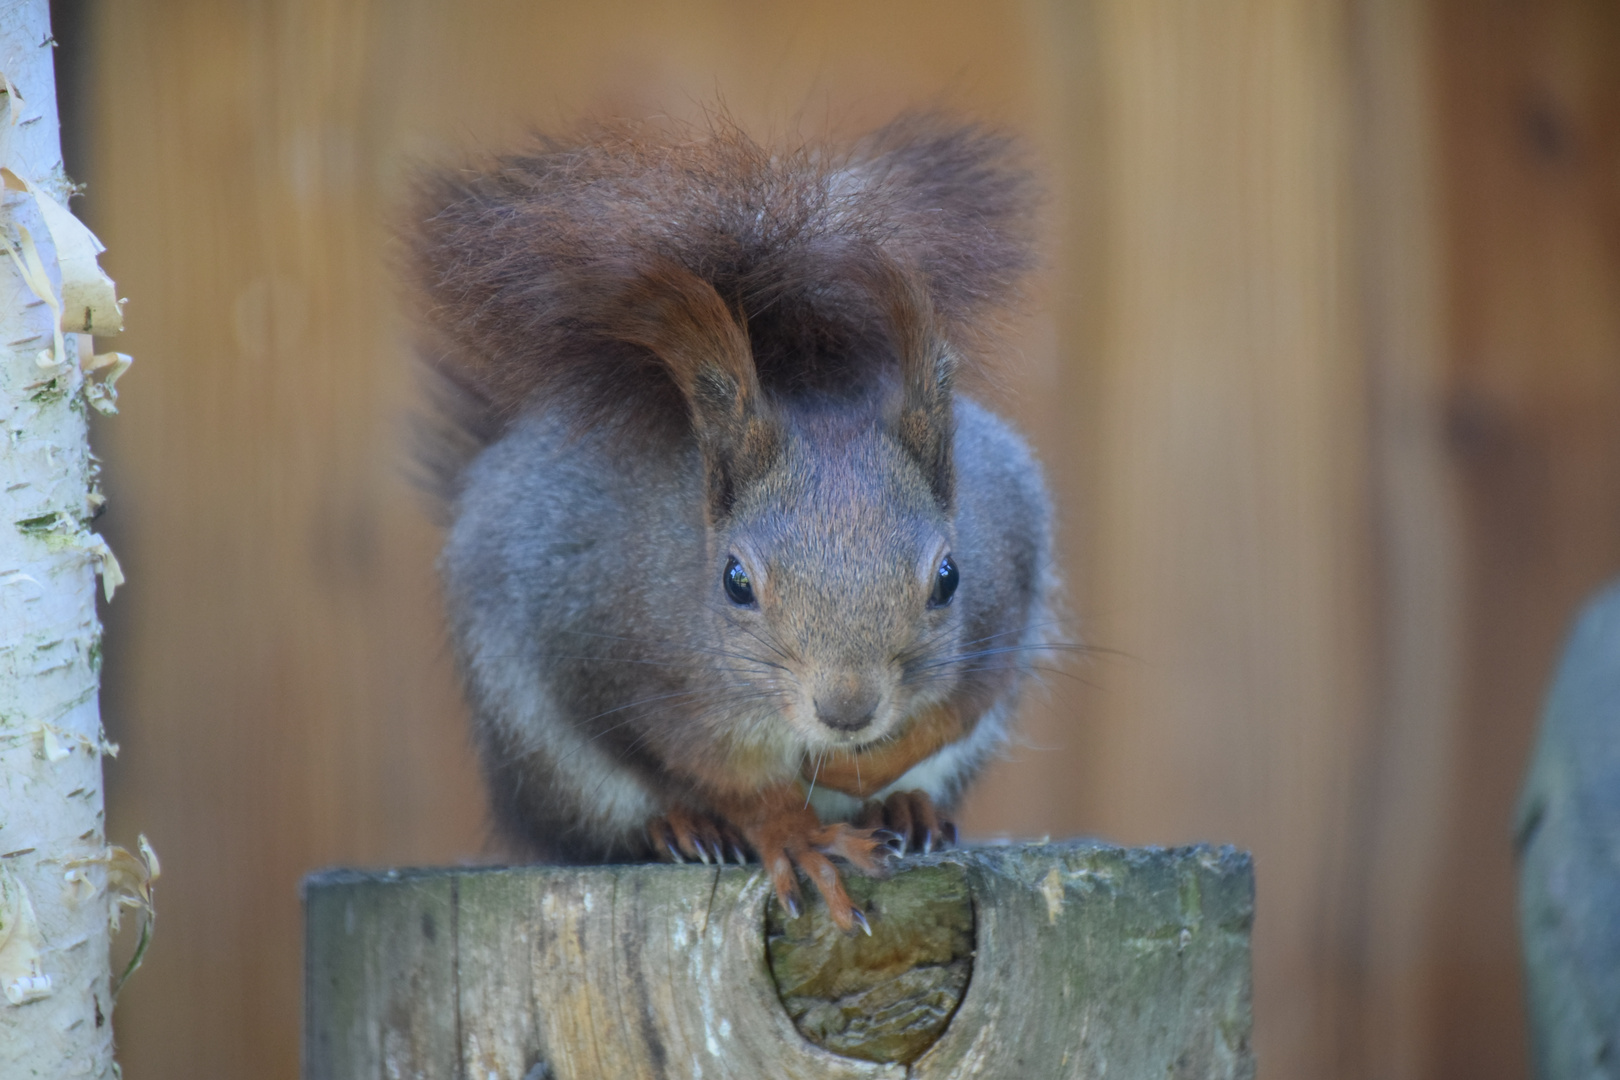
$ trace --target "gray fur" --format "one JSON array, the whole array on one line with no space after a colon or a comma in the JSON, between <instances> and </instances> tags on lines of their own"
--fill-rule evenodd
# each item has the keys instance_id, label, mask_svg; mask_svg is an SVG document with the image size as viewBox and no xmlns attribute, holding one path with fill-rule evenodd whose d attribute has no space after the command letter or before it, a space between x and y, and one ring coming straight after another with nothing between
<instances>
[{"instance_id":1,"label":"gray fur","mask_svg":"<svg viewBox=\"0 0 1620 1080\"><path fill-rule=\"evenodd\" d=\"M730 746L747 744L769 759L780 780L793 777L818 752L888 737L923 706L950 700L976 723L972 734L915 766L894 788L921 787L948 813L967 783L1002 742L1033 654L1045 642L1050 576L1049 505L1038 466L1017 434L989 411L958 395L954 409L955 502L949 519L930 495L929 479L889 432L879 394L851 400L783 399L771 404L786 433L782 457L718 526L706 520L704 465L690 433L656 426L635 436L620 427L580 430L566 406L533 405L466 468L441 564L452 628L499 821L509 838L533 856L582 861L644 856L646 820L676 804L701 809L707 774ZM815 720L817 692L858 682L882 700L875 720L862 732L839 732ZM927 560L942 540L961 570L961 589L948 607L929 609ZM758 611L732 606L721 587L728 554L744 550L761 596ZM816 796L825 819L853 814L855 800L831 793Z\"/></svg>"}]
</instances>

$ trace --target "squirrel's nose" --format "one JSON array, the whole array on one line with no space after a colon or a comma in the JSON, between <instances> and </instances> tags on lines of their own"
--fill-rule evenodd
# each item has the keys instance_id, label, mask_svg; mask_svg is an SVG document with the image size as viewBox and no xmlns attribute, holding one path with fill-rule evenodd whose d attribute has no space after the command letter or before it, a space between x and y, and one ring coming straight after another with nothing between
<instances>
[{"instance_id":1,"label":"squirrel's nose","mask_svg":"<svg viewBox=\"0 0 1620 1080\"><path fill-rule=\"evenodd\" d=\"M851 678L819 691L814 698L816 715L821 722L836 730L850 732L861 730L872 722L881 700L881 692L863 681Z\"/></svg>"}]
</instances>

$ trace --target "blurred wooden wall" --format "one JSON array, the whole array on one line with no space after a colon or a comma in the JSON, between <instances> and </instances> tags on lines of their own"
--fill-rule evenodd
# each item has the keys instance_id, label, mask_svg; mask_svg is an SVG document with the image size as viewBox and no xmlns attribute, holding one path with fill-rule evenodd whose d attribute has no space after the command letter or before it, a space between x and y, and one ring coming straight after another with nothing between
<instances>
[{"instance_id":1,"label":"blurred wooden wall","mask_svg":"<svg viewBox=\"0 0 1620 1080\"><path fill-rule=\"evenodd\" d=\"M1449 297L1443 418L1461 505L1463 589L1459 642L1460 704L1451 756L1454 793L1448 804L1432 941L1432 1021L1447 1077L1489 1076L1501 1032L1521 1027L1517 955L1500 944L1512 912L1511 863L1501 841L1504 815L1520 784L1532 733L1525 719L1536 711L1573 612L1594 587L1620 570L1620 4L1588 0L1484 4L1446 0L1436 5L1437 56Z\"/></svg>"},{"instance_id":2,"label":"blurred wooden wall","mask_svg":"<svg viewBox=\"0 0 1620 1080\"><path fill-rule=\"evenodd\" d=\"M483 809L440 627L432 569L436 540L406 482L400 432L413 396L391 279L388 223L414 160L444 160L589 111L694 116L718 100L763 137L863 128L911 104L945 104L1025 131L1049 166L1051 256L1013 346L1001 403L1038 442L1063 514L1063 568L1083 637L1104 650L1027 709L1023 743L974 795L964 822L977 833L1098 833L1137 844L1225 839L1257 855L1256 1035L1263 1077L1517 1077L1525 1072L1506 824L1544 680L1573 605L1620 564L1620 185L1616 181L1620 38L1612 4L1444 0L984 0L790 3L666 2L84 0L59 3L76 81L83 204L129 304L123 413L98 431L113 505L103 523L131 578L109 613L105 710L125 753L110 768L112 835L149 834L164 858L158 941L116 1015L126 1076L268 1078L297 1073L300 874L319 865L456 861L484 850Z\"/></svg>"}]
</instances>

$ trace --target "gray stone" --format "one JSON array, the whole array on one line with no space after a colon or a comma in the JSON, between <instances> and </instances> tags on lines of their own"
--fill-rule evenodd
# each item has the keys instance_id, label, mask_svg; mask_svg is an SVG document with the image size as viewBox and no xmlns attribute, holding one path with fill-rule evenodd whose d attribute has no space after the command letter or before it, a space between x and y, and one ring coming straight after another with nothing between
<instances>
[{"instance_id":1,"label":"gray stone","mask_svg":"<svg viewBox=\"0 0 1620 1080\"><path fill-rule=\"evenodd\" d=\"M1617 1080L1620 1076L1620 582L1594 598L1577 623L1546 704L1540 733L1516 817L1515 837L1520 861L1520 928L1525 959L1533 1059L1541 1080Z\"/></svg>"}]
</instances>

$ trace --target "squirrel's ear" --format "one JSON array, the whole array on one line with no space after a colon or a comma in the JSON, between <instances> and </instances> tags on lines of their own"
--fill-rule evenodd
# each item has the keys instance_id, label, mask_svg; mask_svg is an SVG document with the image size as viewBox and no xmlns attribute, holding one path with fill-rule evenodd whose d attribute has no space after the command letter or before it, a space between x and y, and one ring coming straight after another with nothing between
<instances>
[{"instance_id":1,"label":"squirrel's ear","mask_svg":"<svg viewBox=\"0 0 1620 1080\"><path fill-rule=\"evenodd\" d=\"M956 362L936 318L931 297L919 275L886 262L869 271L869 281L884 310L898 360L903 392L894 425L895 437L921 467L932 488L936 501L948 514L954 507L953 422L953 385Z\"/></svg>"},{"instance_id":2,"label":"squirrel's ear","mask_svg":"<svg viewBox=\"0 0 1620 1080\"><path fill-rule=\"evenodd\" d=\"M781 451L781 427L764 400L746 330L711 284L678 264L662 262L625 277L601 316L601 329L608 337L650 349L666 367L686 401L705 465L711 522L728 517L738 493L770 468Z\"/></svg>"}]
</instances>

